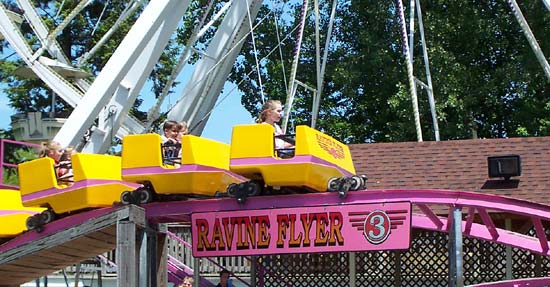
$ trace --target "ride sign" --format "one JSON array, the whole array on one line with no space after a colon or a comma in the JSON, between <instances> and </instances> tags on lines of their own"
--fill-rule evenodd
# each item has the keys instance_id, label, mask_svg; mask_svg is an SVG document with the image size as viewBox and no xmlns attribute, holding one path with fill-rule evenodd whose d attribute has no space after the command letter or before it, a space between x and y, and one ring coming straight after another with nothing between
<instances>
[{"instance_id":1,"label":"ride sign","mask_svg":"<svg viewBox=\"0 0 550 287\"><path fill-rule=\"evenodd\" d=\"M198 257L221 256L256 255L294 253L384 250L408 249L410 244L411 224L411 202L395 202L393 203L384 203L291 208L196 213L192 214L192 228L193 256Z\"/></svg>"}]
</instances>

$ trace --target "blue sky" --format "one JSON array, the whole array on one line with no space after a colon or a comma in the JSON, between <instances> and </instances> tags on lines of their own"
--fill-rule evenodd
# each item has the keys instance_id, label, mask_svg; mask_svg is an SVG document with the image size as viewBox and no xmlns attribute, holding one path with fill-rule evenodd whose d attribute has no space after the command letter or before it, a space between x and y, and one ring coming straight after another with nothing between
<instances>
[{"instance_id":1,"label":"blue sky","mask_svg":"<svg viewBox=\"0 0 550 287\"><path fill-rule=\"evenodd\" d=\"M13 113L13 111L8 105L8 99L6 95L4 93L0 91L0 129L8 129L10 124L10 115L14 114ZM0 85L0 89L4 89L2 85Z\"/></svg>"},{"instance_id":2,"label":"blue sky","mask_svg":"<svg viewBox=\"0 0 550 287\"><path fill-rule=\"evenodd\" d=\"M230 143L232 127L238 124L242 124L253 123L254 120L251 116L249 112L245 110L241 103L241 93L236 90L224 99L222 94L219 99L221 103L215 107L206 126L201 136L227 143Z\"/></svg>"}]
</instances>

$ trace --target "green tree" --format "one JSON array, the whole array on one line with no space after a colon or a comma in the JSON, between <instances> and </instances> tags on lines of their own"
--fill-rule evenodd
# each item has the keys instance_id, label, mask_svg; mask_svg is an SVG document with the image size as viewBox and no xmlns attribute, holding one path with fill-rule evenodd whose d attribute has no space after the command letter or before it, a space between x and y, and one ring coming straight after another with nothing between
<instances>
[{"instance_id":1,"label":"green tree","mask_svg":"<svg viewBox=\"0 0 550 287\"><path fill-rule=\"evenodd\" d=\"M17 165L17 164L28 161L38 158L38 154L37 149L33 147L16 144L6 144L8 143L2 145L5 148L4 153L4 157L1 161L5 164ZM19 185L18 178L17 167L7 165L2 167L3 173L2 183L10 185Z\"/></svg>"},{"instance_id":2,"label":"green tree","mask_svg":"<svg viewBox=\"0 0 550 287\"><path fill-rule=\"evenodd\" d=\"M504 1L453 1L422 1L424 24L442 139L470 138L475 134L480 137L504 137L549 135L548 103L549 84L510 9ZM398 11L395 1L365 1L340 1L335 24L334 37L329 53L318 125L322 130L347 142L411 141L416 139ZM270 97L284 99L286 94L280 73L283 63L287 76L293 55L291 48L295 40L293 36L283 44L284 61L271 56L262 63L264 90L271 92ZM523 2L521 8L546 55L550 55L550 16L541 1ZM313 34L313 18L309 16L299 64L298 80L315 87L315 50ZM241 53L241 61L235 65L231 79L237 83L248 78L256 78L251 41L247 41ZM299 89L297 95L298 99L292 114L295 124L308 123L310 115L310 95ZM244 92L243 103L252 114L256 114L259 104L257 81L251 79L238 86ZM426 92L418 88L421 122L425 141L434 139ZM268 48L259 48L259 56L277 44L272 25L260 25L255 32L256 42ZM420 79L425 79L418 33L414 47L415 55L414 63L415 75ZM284 34L292 29L299 15L299 4L294 11L294 21L279 21L279 27ZM322 15L329 15L331 7L324 5ZM321 31L326 31L328 19L324 16ZM268 14L265 6L262 14Z\"/></svg>"}]
</instances>

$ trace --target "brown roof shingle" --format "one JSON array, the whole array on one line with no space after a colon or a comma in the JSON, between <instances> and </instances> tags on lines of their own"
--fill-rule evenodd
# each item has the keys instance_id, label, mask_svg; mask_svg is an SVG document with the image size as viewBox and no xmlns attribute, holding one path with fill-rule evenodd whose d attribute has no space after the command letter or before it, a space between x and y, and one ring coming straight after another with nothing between
<instances>
[{"instance_id":1,"label":"brown roof shingle","mask_svg":"<svg viewBox=\"0 0 550 287\"><path fill-rule=\"evenodd\" d=\"M350 146L357 174L366 174L368 178L367 189L444 189L462 191L476 191L513 197L546 204L550 204L550 137L531 137L525 138L460 140L433 142L409 142L389 143L355 144ZM487 156L516 154L521 156L522 170L522 176L514 177L509 181L488 177Z\"/></svg>"}]
</instances>

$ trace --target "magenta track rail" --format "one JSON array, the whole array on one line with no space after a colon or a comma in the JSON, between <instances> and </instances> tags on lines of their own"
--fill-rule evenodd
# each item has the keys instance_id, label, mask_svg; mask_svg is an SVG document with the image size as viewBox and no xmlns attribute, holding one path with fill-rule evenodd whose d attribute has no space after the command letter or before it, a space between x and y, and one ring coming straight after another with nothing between
<instances>
[{"instance_id":1,"label":"magenta track rail","mask_svg":"<svg viewBox=\"0 0 550 287\"><path fill-rule=\"evenodd\" d=\"M550 222L550 206L507 197L471 192L439 190L368 190L362 191L350 192L345 199L340 199L336 193L317 193L275 196L250 197L243 206L239 204L234 198L211 199L191 199L183 201L150 203L144 206L148 219L153 222L190 222L190 214L194 212L205 212L226 211L248 209L262 209L333 205L337 204L346 205L369 203L397 202L410 201L417 212L413 213L412 224L414 228L446 232L450 226L451 211L453 207L461 207L466 218L462 221L463 235L523 249L550 257L549 243L544 233L543 222ZM49 231L69 228L105 211L101 210L93 210L54 221L45 233L37 234L30 232L12 240L0 247L0 251L23 242L35 239L46 235ZM529 236L516 230L505 230L497 227L489 215L492 211L504 214L520 215L531 220L536 236ZM436 212L447 209L448 214L438 216ZM481 223L472 221L476 215L481 219Z\"/></svg>"},{"instance_id":2,"label":"magenta track rail","mask_svg":"<svg viewBox=\"0 0 550 287\"><path fill-rule=\"evenodd\" d=\"M332 205L338 204L343 205L371 203L410 201L417 212L413 214L412 221L413 228L447 232L450 225L451 212L454 207L462 208L465 218L462 223L463 235L532 251L546 256L550 256L549 243L544 234L543 221L550 221L550 206L512 198L474 192L439 190L366 190L364 191L350 192L345 199L340 199L335 193L317 193L276 196L266 196L249 198L244 205L240 205L233 199L190 200L177 202L166 202L152 203L145 206L147 217L151 220L159 222L188 221L192 212L226 211L248 209L261 209ZM529 236L514 230L506 230L496 227L489 214L493 212L504 214L519 215L530 219L536 232L536 236ZM481 218L481 222L473 222L476 215ZM441 210L448 213L442 216L437 214Z\"/></svg>"},{"instance_id":3,"label":"magenta track rail","mask_svg":"<svg viewBox=\"0 0 550 287\"><path fill-rule=\"evenodd\" d=\"M476 192L440 190L365 190L348 193L347 197L341 200L336 193L318 193L249 197L245 204L240 204L233 198L195 199L172 202L157 202L144 205L148 220L152 222L189 222L191 213L202 212L282 208L300 208L330 205L349 205L370 203L411 202L413 207L412 224L413 228L447 232L450 227L453 209L458 207L463 211L462 231L464 236L471 237L519 248L550 257L549 242L544 233L544 224L550 222L550 206L517 199ZM43 233L29 232L0 245L0 253L58 231L70 228L97 216L116 209L107 208L75 214L50 223ZM516 230L505 230L498 227L490 216L491 212L525 218L530 221L535 232L534 237ZM550 278L533 278L512 281L488 283L474 286L549 286ZM186 270L173 261L171 272L181 275L188 274L190 270Z\"/></svg>"},{"instance_id":4,"label":"magenta track rail","mask_svg":"<svg viewBox=\"0 0 550 287\"><path fill-rule=\"evenodd\" d=\"M550 277L544 277L542 278L532 278L524 279L510 280L495 282L485 283L473 285L469 285L468 287L543 287L550 286Z\"/></svg>"}]
</instances>

